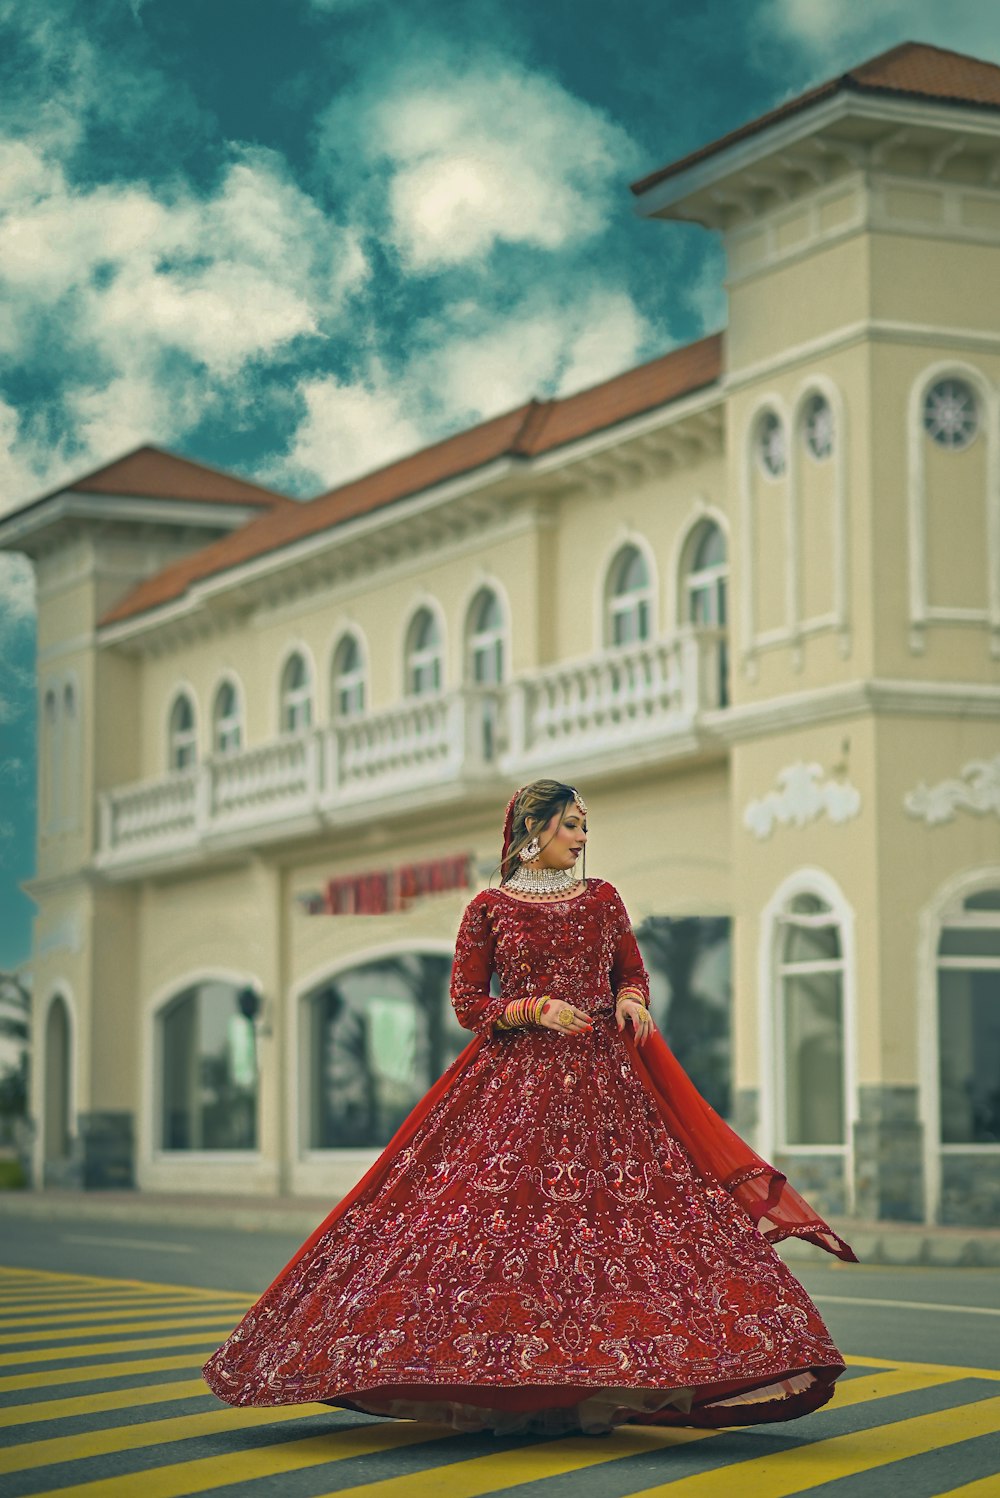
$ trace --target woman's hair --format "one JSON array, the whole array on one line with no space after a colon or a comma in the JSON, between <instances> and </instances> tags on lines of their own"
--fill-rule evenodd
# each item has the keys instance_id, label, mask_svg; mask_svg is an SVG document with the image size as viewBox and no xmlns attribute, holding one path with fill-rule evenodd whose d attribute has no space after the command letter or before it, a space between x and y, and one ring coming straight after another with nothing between
<instances>
[{"instance_id":1,"label":"woman's hair","mask_svg":"<svg viewBox=\"0 0 1000 1498\"><path fill-rule=\"evenodd\" d=\"M557 812L562 820L567 808L576 801L577 792L572 786L550 779L539 779L525 786L518 793L512 809L510 845L506 856L498 867L502 883L506 881L519 866L519 851L530 843L533 837L539 834ZM530 832L525 825L528 819L534 824Z\"/></svg>"}]
</instances>

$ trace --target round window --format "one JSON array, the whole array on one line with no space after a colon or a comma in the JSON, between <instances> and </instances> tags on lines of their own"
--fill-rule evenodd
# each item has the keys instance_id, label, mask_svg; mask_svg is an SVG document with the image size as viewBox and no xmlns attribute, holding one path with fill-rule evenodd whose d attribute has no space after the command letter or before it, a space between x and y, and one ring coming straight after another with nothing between
<instances>
[{"instance_id":1,"label":"round window","mask_svg":"<svg viewBox=\"0 0 1000 1498\"><path fill-rule=\"evenodd\" d=\"M960 379L950 378L937 381L926 394L923 412L923 423L925 431L937 444L951 450L959 450L969 445L975 436L979 425L978 402L974 391L968 383Z\"/></svg>"}]
</instances>

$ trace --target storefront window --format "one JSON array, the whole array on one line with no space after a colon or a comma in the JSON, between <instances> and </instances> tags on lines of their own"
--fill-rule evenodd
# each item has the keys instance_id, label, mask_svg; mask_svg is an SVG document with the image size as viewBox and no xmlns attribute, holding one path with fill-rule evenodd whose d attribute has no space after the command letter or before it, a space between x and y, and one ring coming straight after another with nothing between
<instances>
[{"instance_id":1,"label":"storefront window","mask_svg":"<svg viewBox=\"0 0 1000 1498\"><path fill-rule=\"evenodd\" d=\"M165 1150L250 1150L256 1147L257 1090L257 1059L253 1023L240 1010L239 990L231 983L208 981L183 992L163 1010L160 1020L160 1063L162 1104L161 1147Z\"/></svg>"},{"instance_id":2,"label":"storefront window","mask_svg":"<svg viewBox=\"0 0 1000 1498\"><path fill-rule=\"evenodd\" d=\"M459 1026L449 999L450 954L397 953L342 972L308 998L308 1144L311 1149L383 1147L423 1095L468 1042L470 1036Z\"/></svg>"},{"instance_id":3,"label":"storefront window","mask_svg":"<svg viewBox=\"0 0 1000 1498\"><path fill-rule=\"evenodd\" d=\"M728 1115L731 1105L731 923L728 917L650 917L636 930L636 937L650 977L651 1014L677 1058L706 1100L722 1115Z\"/></svg>"}]
</instances>

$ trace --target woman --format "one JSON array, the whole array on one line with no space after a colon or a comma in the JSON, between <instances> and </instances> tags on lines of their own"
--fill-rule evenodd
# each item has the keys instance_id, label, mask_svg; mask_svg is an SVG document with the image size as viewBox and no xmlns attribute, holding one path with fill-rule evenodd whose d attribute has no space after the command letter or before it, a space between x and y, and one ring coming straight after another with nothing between
<instances>
[{"instance_id":1,"label":"woman","mask_svg":"<svg viewBox=\"0 0 1000 1498\"><path fill-rule=\"evenodd\" d=\"M850 1261L853 1251L701 1098L656 1031L648 1009L648 980L621 898L609 882L577 876L587 841L586 806L575 788L541 779L519 790L507 807L499 888L484 889L466 907L458 937L450 991L458 1019L477 1035L419 1104L365 1177L324 1221L204 1368L211 1389L229 1403L269 1405L316 1401L371 1413L444 1422L463 1430L599 1433L625 1422L714 1427L796 1418L824 1405L845 1365L810 1298L768 1242L795 1233ZM755 1225L765 1216L775 1224L765 1235Z\"/></svg>"}]
</instances>

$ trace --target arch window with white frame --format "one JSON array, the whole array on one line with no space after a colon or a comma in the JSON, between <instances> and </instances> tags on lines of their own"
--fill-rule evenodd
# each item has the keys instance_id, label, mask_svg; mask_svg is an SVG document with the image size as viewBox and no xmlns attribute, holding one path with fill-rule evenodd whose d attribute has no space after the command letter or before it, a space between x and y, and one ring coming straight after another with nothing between
<instances>
[{"instance_id":1,"label":"arch window with white frame","mask_svg":"<svg viewBox=\"0 0 1000 1498\"><path fill-rule=\"evenodd\" d=\"M207 980L185 989L161 1009L157 1018L158 1089L160 1102L159 1147L164 1151L244 1151L256 1149L258 1075L254 1024L243 1011L240 989L232 982Z\"/></svg>"},{"instance_id":2,"label":"arch window with white frame","mask_svg":"<svg viewBox=\"0 0 1000 1498\"><path fill-rule=\"evenodd\" d=\"M51 687L46 690L43 701L42 721L44 730L43 787L43 823L47 831L54 831L59 815L59 771L61 758L59 736L60 725L57 692Z\"/></svg>"},{"instance_id":3,"label":"arch window with white frame","mask_svg":"<svg viewBox=\"0 0 1000 1498\"><path fill-rule=\"evenodd\" d=\"M812 458L819 462L829 459L834 452L835 433L833 409L826 395L821 392L814 392L807 400L801 415L801 433L806 450Z\"/></svg>"},{"instance_id":4,"label":"arch window with white frame","mask_svg":"<svg viewBox=\"0 0 1000 1498\"><path fill-rule=\"evenodd\" d=\"M777 990L775 997L782 1039L780 1047L779 1130L785 1147L842 1146L846 1143L845 1075L845 968L841 922L829 901L817 893L802 891L791 896L777 916Z\"/></svg>"},{"instance_id":5,"label":"arch window with white frame","mask_svg":"<svg viewBox=\"0 0 1000 1498\"><path fill-rule=\"evenodd\" d=\"M332 666L331 697L334 715L339 719L356 717L364 713L366 702L366 676L363 652L357 636L349 631L341 637L334 652Z\"/></svg>"},{"instance_id":6,"label":"arch window with white frame","mask_svg":"<svg viewBox=\"0 0 1000 1498\"><path fill-rule=\"evenodd\" d=\"M504 680L505 666L505 631L503 614L499 599L492 588L483 588L476 595L471 604L467 619L467 656L469 681L474 685L485 686L499 685Z\"/></svg>"},{"instance_id":7,"label":"arch window with white frame","mask_svg":"<svg viewBox=\"0 0 1000 1498\"><path fill-rule=\"evenodd\" d=\"M312 685L309 668L302 651L295 651L287 660L282 671L280 691L280 710L281 732L286 733L297 733L308 729L312 722Z\"/></svg>"},{"instance_id":8,"label":"arch window with white frame","mask_svg":"<svg viewBox=\"0 0 1000 1498\"><path fill-rule=\"evenodd\" d=\"M213 748L216 755L224 755L236 752L242 747L242 719L239 696L235 683L227 679L220 684L216 692L213 705Z\"/></svg>"},{"instance_id":9,"label":"arch window with white frame","mask_svg":"<svg viewBox=\"0 0 1000 1498\"><path fill-rule=\"evenodd\" d=\"M951 451L957 451L969 446L976 436L980 423L979 403L977 395L971 384L961 378L953 377L937 380L926 392L923 400L922 423L927 436L939 446Z\"/></svg>"},{"instance_id":10,"label":"arch window with white frame","mask_svg":"<svg viewBox=\"0 0 1000 1498\"><path fill-rule=\"evenodd\" d=\"M448 953L404 950L373 958L336 974L306 996L303 1056L305 1104L302 1122L307 1149L382 1148L421 1098L463 1048L467 1034L459 1026L447 994L452 959Z\"/></svg>"},{"instance_id":11,"label":"arch window with white frame","mask_svg":"<svg viewBox=\"0 0 1000 1498\"><path fill-rule=\"evenodd\" d=\"M944 1146L1000 1146L1000 886L974 892L953 903L942 917L937 953L937 1027L939 1083L940 1142Z\"/></svg>"},{"instance_id":12,"label":"arch window with white frame","mask_svg":"<svg viewBox=\"0 0 1000 1498\"><path fill-rule=\"evenodd\" d=\"M171 707L168 724L168 763L171 771L182 771L194 765L197 757L197 741L194 706L189 693L182 691L177 694Z\"/></svg>"},{"instance_id":13,"label":"arch window with white frame","mask_svg":"<svg viewBox=\"0 0 1000 1498\"><path fill-rule=\"evenodd\" d=\"M713 696L712 706L724 707L729 705L729 669L727 627L728 623L727 600L729 566L724 532L715 520L704 519L693 531L684 550L682 589L684 620L707 638L706 645L715 652L714 668L706 688Z\"/></svg>"},{"instance_id":14,"label":"arch window with white frame","mask_svg":"<svg viewBox=\"0 0 1000 1498\"><path fill-rule=\"evenodd\" d=\"M648 563L639 547L629 544L622 548L613 559L608 575L606 610L606 643L611 646L628 646L649 640L652 630L653 606L653 586Z\"/></svg>"},{"instance_id":15,"label":"arch window with white frame","mask_svg":"<svg viewBox=\"0 0 1000 1498\"><path fill-rule=\"evenodd\" d=\"M423 606L415 613L407 631L405 651L405 683L407 696L422 696L440 692L443 682L443 644L440 626L436 615L430 608Z\"/></svg>"},{"instance_id":16,"label":"arch window with white frame","mask_svg":"<svg viewBox=\"0 0 1000 1498\"><path fill-rule=\"evenodd\" d=\"M758 418L756 428L754 445L759 465L766 476L773 479L783 476L787 465L787 443L784 423L776 411L767 408Z\"/></svg>"}]
</instances>

